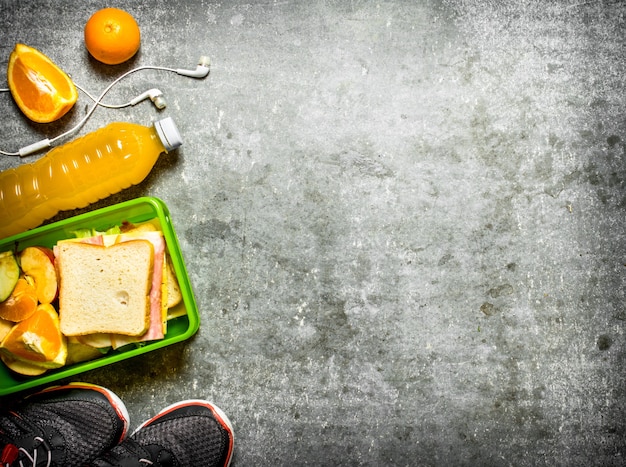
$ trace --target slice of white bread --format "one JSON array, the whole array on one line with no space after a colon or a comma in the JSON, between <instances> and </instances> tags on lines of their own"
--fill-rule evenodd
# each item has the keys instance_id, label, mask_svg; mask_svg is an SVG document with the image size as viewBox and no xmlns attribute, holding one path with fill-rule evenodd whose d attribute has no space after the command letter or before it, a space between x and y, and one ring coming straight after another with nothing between
<instances>
[{"instance_id":1,"label":"slice of white bread","mask_svg":"<svg viewBox=\"0 0 626 467\"><path fill-rule=\"evenodd\" d=\"M174 271L171 262L166 262L167 286L167 308L173 308L181 302L182 298L182 293L179 285Z\"/></svg>"},{"instance_id":2,"label":"slice of white bread","mask_svg":"<svg viewBox=\"0 0 626 467\"><path fill-rule=\"evenodd\" d=\"M145 240L133 240L120 243L108 247L83 243L63 242L57 244L57 253L56 262L60 279L59 296L59 311L61 332L67 336L77 336L95 333L114 333L135 336L144 334L150 325L150 293L152 281L154 255L152 243Z\"/></svg>"}]
</instances>

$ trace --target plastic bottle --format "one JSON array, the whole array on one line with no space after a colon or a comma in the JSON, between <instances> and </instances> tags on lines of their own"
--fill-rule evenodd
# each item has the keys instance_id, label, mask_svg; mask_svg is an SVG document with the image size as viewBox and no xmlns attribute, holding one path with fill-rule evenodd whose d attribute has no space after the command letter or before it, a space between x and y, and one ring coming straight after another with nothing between
<instances>
[{"instance_id":1,"label":"plastic bottle","mask_svg":"<svg viewBox=\"0 0 626 467\"><path fill-rule=\"evenodd\" d=\"M168 118L155 122L152 127L123 122L115 122L75 140L53 149L36 161L0 173L0 239L36 227L61 211L85 207L91 203L139 183L148 175L161 153L177 149L182 143L180 135L172 119Z\"/></svg>"}]
</instances>

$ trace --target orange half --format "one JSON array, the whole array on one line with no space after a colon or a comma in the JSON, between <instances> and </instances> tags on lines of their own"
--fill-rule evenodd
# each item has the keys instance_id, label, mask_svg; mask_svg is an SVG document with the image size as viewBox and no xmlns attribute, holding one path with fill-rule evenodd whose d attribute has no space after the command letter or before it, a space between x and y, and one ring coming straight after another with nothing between
<instances>
[{"instance_id":1,"label":"orange half","mask_svg":"<svg viewBox=\"0 0 626 467\"><path fill-rule=\"evenodd\" d=\"M39 123L48 123L59 119L71 109L77 100L78 94L75 86L70 77L45 55L32 47L18 43L10 55L7 74L8 85L15 102L23 113L30 119Z\"/></svg>"}]
</instances>

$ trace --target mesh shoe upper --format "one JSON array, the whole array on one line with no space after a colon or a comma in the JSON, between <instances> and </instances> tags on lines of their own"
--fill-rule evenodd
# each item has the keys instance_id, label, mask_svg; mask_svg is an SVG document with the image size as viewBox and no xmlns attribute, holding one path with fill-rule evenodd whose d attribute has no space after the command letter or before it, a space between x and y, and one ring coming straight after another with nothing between
<instances>
[{"instance_id":1,"label":"mesh shoe upper","mask_svg":"<svg viewBox=\"0 0 626 467\"><path fill-rule=\"evenodd\" d=\"M89 462L102 453L118 443L125 437L128 426L128 415L122 402L111 392L98 386L75 384L50 388L25 399L11 411L0 413L0 452L2 465L51 466L79 466Z\"/></svg>"},{"instance_id":2,"label":"mesh shoe upper","mask_svg":"<svg viewBox=\"0 0 626 467\"><path fill-rule=\"evenodd\" d=\"M168 408L143 424L125 441L93 463L98 467L127 467L148 464L163 467L221 467L229 465L232 454L234 438L232 428L226 416L216 407L205 401L183 401Z\"/></svg>"}]
</instances>

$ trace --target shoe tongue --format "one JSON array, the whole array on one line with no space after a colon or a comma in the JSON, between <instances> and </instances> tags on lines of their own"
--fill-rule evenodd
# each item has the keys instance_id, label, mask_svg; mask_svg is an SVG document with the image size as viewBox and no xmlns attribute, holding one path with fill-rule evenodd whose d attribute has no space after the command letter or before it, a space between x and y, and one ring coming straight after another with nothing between
<instances>
[{"instance_id":1,"label":"shoe tongue","mask_svg":"<svg viewBox=\"0 0 626 467\"><path fill-rule=\"evenodd\" d=\"M163 449L163 447L158 445L148 445L143 447L150 453L150 460L154 461L154 465L160 467L172 467L176 466L175 459L173 455L167 450Z\"/></svg>"},{"instance_id":2,"label":"shoe tongue","mask_svg":"<svg viewBox=\"0 0 626 467\"><path fill-rule=\"evenodd\" d=\"M173 466L171 455L157 446L150 446L144 447L140 445L131 438L126 438L122 443L116 446L107 453L94 461L91 465L95 467L135 467L139 465L152 465L160 467L166 467Z\"/></svg>"}]
</instances>

